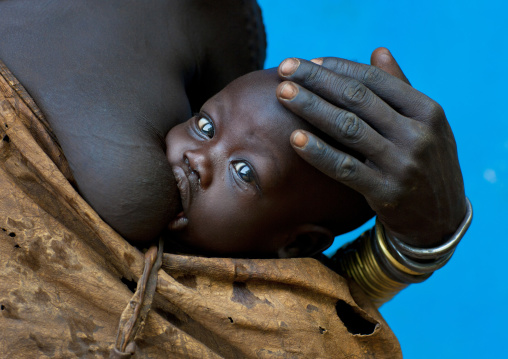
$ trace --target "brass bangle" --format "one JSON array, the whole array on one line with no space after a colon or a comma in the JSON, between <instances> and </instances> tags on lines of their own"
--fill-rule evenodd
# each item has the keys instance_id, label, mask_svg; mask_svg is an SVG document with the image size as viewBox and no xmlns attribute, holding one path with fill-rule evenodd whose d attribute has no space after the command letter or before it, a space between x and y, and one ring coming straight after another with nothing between
<instances>
[{"instance_id":1,"label":"brass bangle","mask_svg":"<svg viewBox=\"0 0 508 359\"><path fill-rule=\"evenodd\" d=\"M400 263L406 267L422 274L428 273L432 273L441 268L450 260L455 250L455 248L450 252L444 256L436 259L429 262L418 262L401 253L394 245L390 240L385 241L388 245L389 249L391 249L393 254Z\"/></svg>"},{"instance_id":2,"label":"brass bangle","mask_svg":"<svg viewBox=\"0 0 508 359\"><path fill-rule=\"evenodd\" d=\"M422 275L423 273L412 270L408 268L396 260L389 251L386 244L386 239L385 235L384 228L381 223L378 219L376 219L375 228L376 239L382 252L382 253L395 268L405 273L412 275Z\"/></svg>"},{"instance_id":3,"label":"brass bangle","mask_svg":"<svg viewBox=\"0 0 508 359\"><path fill-rule=\"evenodd\" d=\"M338 263L339 269L344 275L354 280L366 293L378 307L392 298L400 291L408 286L408 284L399 282L391 278L381 267L372 246L375 239L374 229L363 234L356 240L346 245L338 251L334 257Z\"/></svg>"},{"instance_id":4,"label":"brass bangle","mask_svg":"<svg viewBox=\"0 0 508 359\"><path fill-rule=\"evenodd\" d=\"M337 266L337 270L342 274L354 280L364 291L378 307L392 298L399 292L410 284L422 282L431 276L431 272L418 270L404 261L399 259L400 252L393 253L394 249L385 236L384 228L378 219L374 228L364 233L356 240L343 246L332 258Z\"/></svg>"}]
</instances>

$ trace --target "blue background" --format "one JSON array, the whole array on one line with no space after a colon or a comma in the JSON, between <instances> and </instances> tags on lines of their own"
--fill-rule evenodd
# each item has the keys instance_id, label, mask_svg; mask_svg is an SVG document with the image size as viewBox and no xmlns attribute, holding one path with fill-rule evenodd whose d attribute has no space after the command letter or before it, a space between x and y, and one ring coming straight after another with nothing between
<instances>
[{"instance_id":1,"label":"blue background","mask_svg":"<svg viewBox=\"0 0 508 359\"><path fill-rule=\"evenodd\" d=\"M381 312L399 339L405 358L508 358L508 350L506 325L508 320L508 285L506 271L508 244L505 234L508 215L508 126L505 114L508 74L507 68L508 2L500 1L377 1L329 0L295 1L259 0L263 12L268 39L267 67L275 67L286 57L299 57L309 59L322 56L337 56L365 63L369 62L370 54L376 47L384 46L390 49L414 87L434 99L443 106L455 135L467 193L475 209L473 224L448 265L422 284L410 287L381 308ZM339 237L335 242L334 249L358 235L359 231Z\"/></svg>"}]
</instances>

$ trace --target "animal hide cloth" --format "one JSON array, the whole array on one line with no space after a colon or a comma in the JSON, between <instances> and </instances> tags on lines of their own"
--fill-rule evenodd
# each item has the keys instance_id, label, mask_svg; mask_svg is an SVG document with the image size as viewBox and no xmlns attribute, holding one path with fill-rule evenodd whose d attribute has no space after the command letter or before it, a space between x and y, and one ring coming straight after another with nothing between
<instances>
[{"instance_id":1,"label":"animal hide cloth","mask_svg":"<svg viewBox=\"0 0 508 359\"><path fill-rule=\"evenodd\" d=\"M128 243L104 222L76 191L69 167L42 113L31 98L4 65L0 65L0 358L124 358L401 358L398 341L375 307L358 287L311 258L285 259L250 259L210 258L162 253L162 243L144 253Z\"/></svg>"}]
</instances>

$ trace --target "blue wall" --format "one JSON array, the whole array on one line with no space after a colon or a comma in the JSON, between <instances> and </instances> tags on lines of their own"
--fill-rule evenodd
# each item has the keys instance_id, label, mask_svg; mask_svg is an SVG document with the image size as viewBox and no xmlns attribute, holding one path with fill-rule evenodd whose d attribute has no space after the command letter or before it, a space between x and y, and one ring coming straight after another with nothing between
<instances>
[{"instance_id":1,"label":"blue wall","mask_svg":"<svg viewBox=\"0 0 508 359\"><path fill-rule=\"evenodd\" d=\"M508 59L508 1L413 1L334 0L292 1L260 0L268 36L268 55L266 67L275 67L286 57L312 58L322 56L335 56L368 63L371 51L380 46L389 47L414 87L438 101L444 108L455 135L467 193L475 209L473 224L450 263L425 283L411 287L380 309L400 341L405 358L508 358L507 334L504 323L508 318L508 281L506 276L508 260L508 239L505 235L508 215L508 119L502 107L507 105ZM337 238L334 248L356 236L356 232Z\"/></svg>"}]
</instances>

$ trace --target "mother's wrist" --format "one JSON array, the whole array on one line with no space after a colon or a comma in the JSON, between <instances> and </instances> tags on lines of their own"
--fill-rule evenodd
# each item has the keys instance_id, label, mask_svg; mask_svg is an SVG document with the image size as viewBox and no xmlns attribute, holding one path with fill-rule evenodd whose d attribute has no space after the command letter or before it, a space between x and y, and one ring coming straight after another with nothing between
<instances>
[{"instance_id":1,"label":"mother's wrist","mask_svg":"<svg viewBox=\"0 0 508 359\"><path fill-rule=\"evenodd\" d=\"M444 265L453 253L456 247L467 231L471 223L473 213L472 206L468 198L466 196L466 213L462 221L454 233L443 241L440 241L441 244L436 246L416 247L397 237L385 229L385 234L388 244L394 252L398 254L399 259L404 261L407 259L411 263L416 260L415 266L418 266L418 262L426 262L430 261L434 262L436 266L440 266Z\"/></svg>"},{"instance_id":2,"label":"mother's wrist","mask_svg":"<svg viewBox=\"0 0 508 359\"><path fill-rule=\"evenodd\" d=\"M427 248L438 247L447 242L449 238L455 234L458 228L460 228L463 220L468 216L469 208L471 204L465 195L465 193L453 201L453 208L449 203L446 210L440 210L436 207L433 211L428 208L424 209L425 213L428 213L428 217L423 217L419 220L414 219L411 221L400 221L396 224L397 228L392 228L392 225L386 224L382 217L378 216L383 224L385 231L389 237L392 236L410 246L418 248Z\"/></svg>"}]
</instances>

